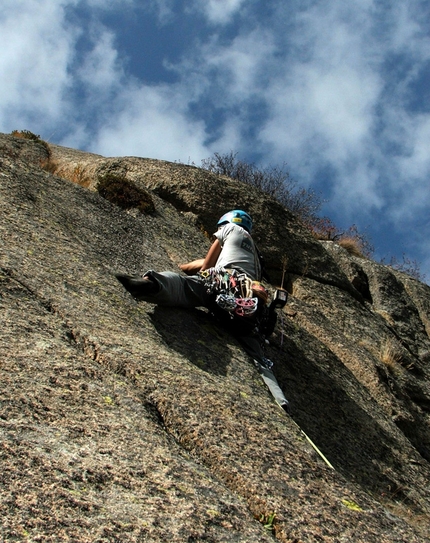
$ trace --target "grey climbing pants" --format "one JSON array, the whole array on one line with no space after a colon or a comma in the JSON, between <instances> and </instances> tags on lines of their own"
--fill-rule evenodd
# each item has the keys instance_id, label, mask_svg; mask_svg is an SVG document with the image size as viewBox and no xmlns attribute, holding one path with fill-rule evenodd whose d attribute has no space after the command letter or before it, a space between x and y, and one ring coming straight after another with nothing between
<instances>
[{"instance_id":1,"label":"grey climbing pants","mask_svg":"<svg viewBox=\"0 0 430 543\"><path fill-rule=\"evenodd\" d=\"M160 288L159 292L153 295L147 295L144 299L149 302L159 305L189 308L204 306L208 303L209 297L207 290L200 277L196 275L190 276L185 276L178 273L168 271L164 272L157 272L150 270L144 274L157 283Z\"/></svg>"}]
</instances>

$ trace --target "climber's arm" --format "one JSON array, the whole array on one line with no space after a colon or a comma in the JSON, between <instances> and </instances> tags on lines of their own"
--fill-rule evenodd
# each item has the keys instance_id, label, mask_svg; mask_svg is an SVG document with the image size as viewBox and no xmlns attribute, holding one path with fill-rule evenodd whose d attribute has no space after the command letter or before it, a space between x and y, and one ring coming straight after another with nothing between
<instances>
[{"instance_id":1,"label":"climber's arm","mask_svg":"<svg viewBox=\"0 0 430 543\"><path fill-rule=\"evenodd\" d=\"M188 275L193 275L197 274L200 270L203 264L204 260L205 259L201 258L188 263L179 265L179 267L182 271Z\"/></svg>"},{"instance_id":2,"label":"climber's arm","mask_svg":"<svg viewBox=\"0 0 430 543\"><path fill-rule=\"evenodd\" d=\"M179 267L182 271L188 275L193 275L201 271L215 266L222 249L220 244L218 240L215 240L204 259L198 259L191 262L179 265Z\"/></svg>"},{"instance_id":3,"label":"climber's arm","mask_svg":"<svg viewBox=\"0 0 430 543\"><path fill-rule=\"evenodd\" d=\"M217 238L213 243L208 252L203 262L201 267L201 271L208 269L215 266L222 249L220 242L219 242Z\"/></svg>"}]
</instances>

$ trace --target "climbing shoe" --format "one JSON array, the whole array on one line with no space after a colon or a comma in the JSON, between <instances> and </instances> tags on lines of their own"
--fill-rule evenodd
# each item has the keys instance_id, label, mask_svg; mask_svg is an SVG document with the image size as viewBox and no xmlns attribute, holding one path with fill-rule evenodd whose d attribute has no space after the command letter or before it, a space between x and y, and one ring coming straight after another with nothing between
<instances>
[{"instance_id":1,"label":"climbing shoe","mask_svg":"<svg viewBox=\"0 0 430 543\"><path fill-rule=\"evenodd\" d=\"M155 295L159 292L160 288L158 284L147 276L143 277L137 276L133 276L117 274L116 278L133 297L138 300L143 299L147 296Z\"/></svg>"},{"instance_id":2,"label":"climbing shoe","mask_svg":"<svg viewBox=\"0 0 430 543\"><path fill-rule=\"evenodd\" d=\"M288 401L287 401L280 406L287 414L291 416L291 410L290 405Z\"/></svg>"}]
</instances>

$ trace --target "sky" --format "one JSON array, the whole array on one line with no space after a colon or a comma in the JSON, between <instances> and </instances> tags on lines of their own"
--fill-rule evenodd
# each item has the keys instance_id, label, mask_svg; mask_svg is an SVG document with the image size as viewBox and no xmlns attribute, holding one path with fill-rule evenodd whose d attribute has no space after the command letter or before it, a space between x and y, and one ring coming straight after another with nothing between
<instances>
[{"instance_id":1,"label":"sky","mask_svg":"<svg viewBox=\"0 0 430 543\"><path fill-rule=\"evenodd\" d=\"M201 161L217 153L238 152L238 158L262 168L285 165L296 185L317 192L324 202L320 213L329 217L342 231L354 225L369 237L375 249L373 259L403 263L418 270L423 280L430 282L430 2L422 0L288 0L51 0L2 0L0 7L0 132L28 129L46 141L108 156L138 156L201 165Z\"/></svg>"}]
</instances>

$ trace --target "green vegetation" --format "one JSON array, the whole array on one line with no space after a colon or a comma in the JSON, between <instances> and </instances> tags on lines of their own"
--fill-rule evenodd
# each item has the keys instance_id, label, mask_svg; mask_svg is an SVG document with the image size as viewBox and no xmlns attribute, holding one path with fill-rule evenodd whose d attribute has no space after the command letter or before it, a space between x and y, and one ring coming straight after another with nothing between
<instances>
[{"instance_id":1,"label":"green vegetation","mask_svg":"<svg viewBox=\"0 0 430 543\"><path fill-rule=\"evenodd\" d=\"M128 180L123 176L112 174L107 174L99 178L96 188L100 195L112 203L116 204L123 209L137 208L141 213L149 214L155 212L155 207L151 195L145 190L139 187L133 182Z\"/></svg>"},{"instance_id":2,"label":"green vegetation","mask_svg":"<svg viewBox=\"0 0 430 543\"><path fill-rule=\"evenodd\" d=\"M275 528L276 516L276 512L272 512L268 514L261 514L258 519L261 524L263 525L266 530L273 532Z\"/></svg>"},{"instance_id":3,"label":"green vegetation","mask_svg":"<svg viewBox=\"0 0 430 543\"><path fill-rule=\"evenodd\" d=\"M354 511L363 511L363 509L355 502L351 500L343 499L342 500L342 504L349 509L353 510Z\"/></svg>"}]
</instances>

